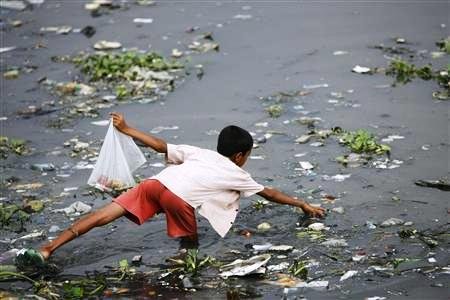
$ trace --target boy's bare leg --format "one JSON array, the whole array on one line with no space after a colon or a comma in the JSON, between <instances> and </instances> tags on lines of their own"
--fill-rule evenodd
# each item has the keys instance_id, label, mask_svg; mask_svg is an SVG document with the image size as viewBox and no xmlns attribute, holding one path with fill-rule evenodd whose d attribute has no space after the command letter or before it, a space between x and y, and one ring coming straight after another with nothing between
<instances>
[{"instance_id":1,"label":"boy's bare leg","mask_svg":"<svg viewBox=\"0 0 450 300\"><path fill-rule=\"evenodd\" d=\"M76 221L76 222L63 232L54 240L44 245L40 248L40 252L45 260L57 249L68 242L81 235L87 232L93 228L105 225L124 215L126 212L121 206L113 202L93 212L92 212Z\"/></svg>"}]
</instances>

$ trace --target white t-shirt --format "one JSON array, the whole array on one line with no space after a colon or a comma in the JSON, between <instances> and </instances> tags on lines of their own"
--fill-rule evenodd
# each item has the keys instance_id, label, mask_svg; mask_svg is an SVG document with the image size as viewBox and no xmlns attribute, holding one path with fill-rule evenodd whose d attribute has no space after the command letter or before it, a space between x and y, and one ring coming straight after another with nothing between
<instances>
[{"instance_id":1,"label":"white t-shirt","mask_svg":"<svg viewBox=\"0 0 450 300\"><path fill-rule=\"evenodd\" d=\"M226 157L214 151L209 150L187 145L177 145L167 144L167 163L170 165L158 174L151 178L159 181L176 195L198 210L199 214L205 217L216 231L223 237L230 229L236 217L239 207L239 200L240 196L249 197L263 190L263 186L255 182L249 174Z\"/></svg>"}]
</instances>

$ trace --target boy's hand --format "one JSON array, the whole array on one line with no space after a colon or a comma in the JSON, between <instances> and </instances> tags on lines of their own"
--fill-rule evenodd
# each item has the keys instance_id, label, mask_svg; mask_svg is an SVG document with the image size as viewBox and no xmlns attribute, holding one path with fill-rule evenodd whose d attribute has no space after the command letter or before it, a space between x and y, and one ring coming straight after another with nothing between
<instances>
[{"instance_id":1,"label":"boy's hand","mask_svg":"<svg viewBox=\"0 0 450 300\"><path fill-rule=\"evenodd\" d=\"M311 217L316 218L321 218L325 216L325 209L320 207L311 206L310 204L306 203L301 207L305 214Z\"/></svg>"},{"instance_id":2,"label":"boy's hand","mask_svg":"<svg viewBox=\"0 0 450 300\"><path fill-rule=\"evenodd\" d=\"M124 133L129 127L126 123L124 118L122 114L116 112L112 112L110 115L112 116L113 120L113 125L120 131Z\"/></svg>"}]
</instances>

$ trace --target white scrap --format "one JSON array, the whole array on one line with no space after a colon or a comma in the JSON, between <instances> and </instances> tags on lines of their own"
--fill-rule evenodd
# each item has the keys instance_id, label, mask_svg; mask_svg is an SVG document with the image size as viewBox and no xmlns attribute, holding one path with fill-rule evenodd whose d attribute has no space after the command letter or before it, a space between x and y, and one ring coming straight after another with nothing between
<instances>
[{"instance_id":1,"label":"white scrap","mask_svg":"<svg viewBox=\"0 0 450 300\"><path fill-rule=\"evenodd\" d=\"M44 235L44 231L37 231L20 237L15 239L9 240L0 240L0 242L4 243L8 243L12 244L16 242L16 241L23 240L32 239L38 237L40 237Z\"/></svg>"},{"instance_id":2,"label":"white scrap","mask_svg":"<svg viewBox=\"0 0 450 300\"><path fill-rule=\"evenodd\" d=\"M98 121L94 121L90 123L93 125L98 126L108 126L110 121L111 120L102 120Z\"/></svg>"},{"instance_id":3,"label":"white scrap","mask_svg":"<svg viewBox=\"0 0 450 300\"><path fill-rule=\"evenodd\" d=\"M335 56L337 56L349 54L349 53L348 51L336 50L338 51L334 51L333 54Z\"/></svg>"},{"instance_id":4,"label":"white scrap","mask_svg":"<svg viewBox=\"0 0 450 300\"><path fill-rule=\"evenodd\" d=\"M325 229L326 229L326 227L323 223L319 223L317 222L318 223L313 223L308 226L308 230L309 229L316 231L321 231Z\"/></svg>"},{"instance_id":5,"label":"white scrap","mask_svg":"<svg viewBox=\"0 0 450 300\"><path fill-rule=\"evenodd\" d=\"M365 255L357 255L359 254L356 255L352 257L352 261L357 262L361 262L366 259L367 256Z\"/></svg>"},{"instance_id":6,"label":"white scrap","mask_svg":"<svg viewBox=\"0 0 450 300\"><path fill-rule=\"evenodd\" d=\"M348 246L348 245L345 239L335 239L331 238L321 243L321 245L331 247L344 247Z\"/></svg>"},{"instance_id":7,"label":"white scrap","mask_svg":"<svg viewBox=\"0 0 450 300\"><path fill-rule=\"evenodd\" d=\"M306 89L310 89L325 88L329 87L330 86L326 83L322 83L324 84L317 84L307 85L303 85L303 88Z\"/></svg>"},{"instance_id":8,"label":"white scrap","mask_svg":"<svg viewBox=\"0 0 450 300\"><path fill-rule=\"evenodd\" d=\"M290 267L288 266L291 265L287 262L283 262L277 265L271 265L267 266L267 270L270 272L272 272L281 271L286 269Z\"/></svg>"},{"instance_id":9,"label":"white scrap","mask_svg":"<svg viewBox=\"0 0 450 300\"><path fill-rule=\"evenodd\" d=\"M94 49L99 50L107 50L118 49L122 47L122 44L119 42L102 40L94 44Z\"/></svg>"},{"instance_id":10,"label":"white scrap","mask_svg":"<svg viewBox=\"0 0 450 300\"><path fill-rule=\"evenodd\" d=\"M265 243L267 244L257 245L253 245L252 248L257 251L264 251L270 249L273 245L270 243Z\"/></svg>"},{"instance_id":11,"label":"white scrap","mask_svg":"<svg viewBox=\"0 0 450 300\"><path fill-rule=\"evenodd\" d=\"M177 130L180 128L177 126L160 126L153 128L150 132L154 134L157 134L163 131L168 130Z\"/></svg>"},{"instance_id":12,"label":"white scrap","mask_svg":"<svg viewBox=\"0 0 450 300\"><path fill-rule=\"evenodd\" d=\"M295 285L295 287L308 288L313 288L311 289L322 291L328 289L329 283L328 281L313 281L308 283L304 282L300 282L299 284Z\"/></svg>"},{"instance_id":13,"label":"white scrap","mask_svg":"<svg viewBox=\"0 0 450 300\"><path fill-rule=\"evenodd\" d=\"M67 215L79 215L87 213L92 209L92 207L80 201L78 201L65 208L61 209L56 209L52 211L54 212L63 212Z\"/></svg>"},{"instance_id":14,"label":"white scrap","mask_svg":"<svg viewBox=\"0 0 450 300\"><path fill-rule=\"evenodd\" d=\"M363 299L365 300L385 300L388 298L384 297L374 296L372 297L367 297Z\"/></svg>"},{"instance_id":15,"label":"white scrap","mask_svg":"<svg viewBox=\"0 0 450 300\"><path fill-rule=\"evenodd\" d=\"M238 259L229 264L225 265L220 268L221 272L219 276L223 277L238 276L244 276L255 272L262 267L268 262L272 255L266 254L255 256L245 260Z\"/></svg>"},{"instance_id":16,"label":"white scrap","mask_svg":"<svg viewBox=\"0 0 450 300\"><path fill-rule=\"evenodd\" d=\"M351 174L336 174L338 175L331 176L327 175L323 175L322 178L323 179L327 181L332 180L336 181L337 182L342 182L347 179L351 177Z\"/></svg>"},{"instance_id":17,"label":"white scrap","mask_svg":"<svg viewBox=\"0 0 450 300\"><path fill-rule=\"evenodd\" d=\"M351 70L354 72L360 74L366 74L372 71L371 70L371 69L367 67L364 67L357 65Z\"/></svg>"},{"instance_id":18,"label":"white scrap","mask_svg":"<svg viewBox=\"0 0 450 300\"><path fill-rule=\"evenodd\" d=\"M4 47L0 48L0 53L8 52L13 50L17 48L18 47L13 46L11 47Z\"/></svg>"},{"instance_id":19,"label":"white scrap","mask_svg":"<svg viewBox=\"0 0 450 300\"><path fill-rule=\"evenodd\" d=\"M20 11L25 9L26 8L26 4L22 1L0 1L0 8L12 9L13 10L18 10Z\"/></svg>"},{"instance_id":20,"label":"white scrap","mask_svg":"<svg viewBox=\"0 0 450 300\"><path fill-rule=\"evenodd\" d=\"M382 139L382 142L393 142L395 140L400 139L404 139L404 136L396 135L391 135L387 137Z\"/></svg>"},{"instance_id":21,"label":"white scrap","mask_svg":"<svg viewBox=\"0 0 450 300\"><path fill-rule=\"evenodd\" d=\"M133 21L134 23L149 24L153 23L153 19L151 18L134 18Z\"/></svg>"},{"instance_id":22,"label":"white scrap","mask_svg":"<svg viewBox=\"0 0 450 300\"><path fill-rule=\"evenodd\" d=\"M380 224L381 227L388 227L393 226L400 225L404 224L404 220L396 218L389 218Z\"/></svg>"},{"instance_id":23,"label":"white scrap","mask_svg":"<svg viewBox=\"0 0 450 300\"><path fill-rule=\"evenodd\" d=\"M310 162L306 161L300 161L299 163L302 169L306 170L310 170L314 168L314 167Z\"/></svg>"},{"instance_id":24,"label":"white scrap","mask_svg":"<svg viewBox=\"0 0 450 300\"><path fill-rule=\"evenodd\" d=\"M233 17L234 19L247 20L252 18L252 15L248 14L240 14L236 15Z\"/></svg>"},{"instance_id":25,"label":"white scrap","mask_svg":"<svg viewBox=\"0 0 450 300\"><path fill-rule=\"evenodd\" d=\"M428 262L431 263L435 263L438 261L433 257L432 257L428 259Z\"/></svg>"},{"instance_id":26,"label":"white scrap","mask_svg":"<svg viewBox=\"0 0 450 300\"><path fill-rule=\"evenodd\" d=\"M339 281L341 281L341 282L346 280L354 276L359 272L355 270L351 270L349 271L348 271L344 274L341 276Z\"/></svg>"}]
</instances>

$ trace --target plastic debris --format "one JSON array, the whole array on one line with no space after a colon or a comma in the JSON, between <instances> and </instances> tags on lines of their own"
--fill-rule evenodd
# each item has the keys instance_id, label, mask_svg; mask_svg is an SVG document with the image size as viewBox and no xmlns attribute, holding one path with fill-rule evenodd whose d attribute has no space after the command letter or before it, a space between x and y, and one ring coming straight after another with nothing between
<instances>
[{"instance_id":1,"label":"plastic debris","mask_svg":"<svg viewBox=\"0 0 450 300\"><path fill-rule=\"evenodd\" d=\"M18 47L13 46L11 47L1 47L0 49L0 53L3 53L11 51L16 49ZM4 1L0 2L3 3L3 2Z\"/></svg>"},{"instance_id":2,"label":"plastic debris","mask_svg":"<svg viewBox=\"0 0 450 300\"><path fill-rule=\"evenodd\" d=\"M338 239L330 238L332 239L327 239L327 240L321 243L321 245L329 247L347 247L348 245L348 244L345 239Z\"/></svg>"},{"instance_id":3,"label":"plastic debris","mask_svg":"<svg viewBox=\"0 0 450 300\"><path fill-rule=\"evenodd\" d=\"M349 270L351 271L348 271L340 277L339 281L341 282L346 280L354 276L359 272L354 270L353 270Z\"/></svg>"},{"instance_id":4,"label":"plastic debris","mask_svg":"<svg viewBox=\"0 0 450 300\"><path fill-rule=\"evenodd\" d=\"M95 36L96 31L95 27L91 26L86 26L80 30L80 33L84 34L87 38L91 38L94 34Z\"/></svg>"},{"instance_id":5,"label":"plastic debris","mask_svg":"<svg viewBox=\"0 0 450 300\"><path fill-rule=\"evenodd\" d=\"M53 171L55 170L55 166L53 164L49 163L46 163L42 164L33 164L31 167L31 169L36 170L43 172L49 171Z\"/></svg>"},{"instance_id":6,"label":"plastic debris","mask_svg":"<svg viewBox=\"0 0 450 300\"><path fill-rule=\"evenodd\" d=\"M348 51L336 50L338 51L334 51L333 54L334 56L338 56L350 54L349 53Z\"/></svg>"},{"instance_id":7,"label":"plastic debris","mask_svg":"<svg viewBox=\"0 0 450 300\"><path fill-rule=\"evenodd\" d=\"M11 70L4 73L3 72L3 77L6 79L17 79L19 76L19 70L15 69L17 70Z\"/></svg>"},{"instance_id":8,"label":"plastic debris","mask_svg":"<svg viewBox=\"0 0 450 300\"><path fill-rule=\"evenodd\" d=\"M0 1L0 8L15 10L16 10L20 11L25 9L28 6L23 2L25 1L16 1L10 0L8 1Z\"/></svg>"},{"instance_id":9,"label":"plastic debris","mask_svg":"<svg viewBox=\"0 0 450 300\"><path fill-rule=\"evenodd\" d=\"M64 212L66 215L71 216L75 216L85 214L91 211L92 207L80 201L76 201L78 202L73 203L69 206L65 208L61 209L54 209L53 212Z\"/></svg>"},{"instance_id":10,"label":"plastic debris","mask_svg":"<svg viewBox=\"0 0 450 300\"><path fill-rule=\"evenodd\" d=\"M109 50L118 49L122 47L122 44L119 42L102 40L94 44L94 49L99 50Z\"/></svg>"},{"instance_id":11,"label":"plastic debris","mask_svg":"<svg viewBox=\"0 0 450 300\"><path fill-rule=\"evenodd\" d=\"M59 226L57 225L53 225L49 228L48 232L50 233L54 233L57 232L61 230Z\"/></svg>"},{"instance_id":12,"label":"plastic debris","mask_svg":"<svg viewBox=\"0 0 450 300\"><path fill-rule=\"evenodd\" d=\"M149 24L153 23L153 19L151 18L134 18L133 21L134 23L143 24Z\"/></svg>"},{"instance_id":13,"label":"plastic debris","mask_svg":"<svg viewBox=\"0 0 450 300\"><path fill-rule=\"evenodd\" d=\"M252 15L248 14L237 14L239 15L236 15L232 18L236 19L243 20L248 20L252 18Z\"/></svg>"},{"instance_id":14,"label":"plastic debris","mask_svg":"<svg viewBox=\"0 0 450 300\"><path fill-rule=\"evenodd\" d=\"M338 175L331 176L327 175L323 175L322 178L323 179L327 181L333 180L337 182L342 182L347 179L351 177L351 174L336 174Z\"/></svg>"},{"instance_id":15,"label":"plastic debris","mask_svg":"<svg viewBox=\"0 0 450 300\"><path fill-rule=\"evenodd\" d=\"M171 131L180 129L179 128L179 127L175 125L173 126L160 126L153 128L150 132L150 133L157 134L161 133L163 131L171 130Z\"/></svg>"},{"instance_id":16,"label":"plastic debris","mask_svg":"<svg viewBox=\"0 0 450 300\"><path fill-rule=\"evenodd\" d=\"M132 263L137 264L142 262L142 255L135 255L132 259Z\"/></svg>"},{"instance_id":17,"label":"plastic debris","mask_svg":"<svg viewBox=\"0 0 450 300\"><path fill-rule=\"evenodd\" d=\"M359 66L360 65L356 65L352 70L352 72L354 72L360 74L368 74L372 72L371 68Z\"/></svg>"},{"instance_id":18,"label":"plastic debris","mask_svg":"<svg viewBox=\"0 0 450 300\"><path fill-rule=\"evenodd\" d=\"M404 136L396 135L391 135L387 137L382 139L381 141L383 142L387 142L389 143L395 141L393 140L404 139Z\"/></svg>"},{"instance_id":19,"label":"plastic debris","mask_svg":"<svg viewBox=\"0 0 450 300\"><path fill-rule=\"evenodd\" d=\"M18 241L22 240L26 240L33 239L35 238L44 236L44 231L36 231L31 233L20 237L15 239L9 240L0 240L0 242L4 243L8 243L13 244Z\"/></svg>"},{"instance_id":20,"label":"plastic debris","mask_svg":"<svg viewBox=\"0 0 450 300\"><path fill-rule=\"evenodd\" d=\"M419 180L415 181L415 184L419 186L432 188L436 188L445 191L450 191L450 183L448 180L442 179L438 179L440 180Z\"/></svg>"},{"instance_id":21,"label":"plastic debris","mask_svg":"<svg viewBox=\"0 0 450 300\"><path fill-rule=\"evenodd\" d=\"M379 225L382 227L389 227L393 226L400 225L404 224L404 220L396 218L390 218L384 221Z\"/></svg>"},{"instance_id":22,"label":"plastic debris","mask_svg":"<svg viewBox=\"0 0 450 300\"><path fill-rule=\"evenodd\" d=\"M73 29L71 26L67 26L67 25L65 26L57 26L45 27L41 27L40 31L43 32L53 32L59 34L69 34L72 30Z\"/></svg>"},{"instance_id":23,"label":"plastic debris","mask_svg":"<svg viewBox=\"0 0 450 300\"><path fill-rule=\"evenodd\" d=\"M98 121L94 121L90 123L93 125L98 126L108 126L110 121L111 120L102 120Z\"/></svg>"},{"instance_id":24,"label":"plastic debris","mask_svg":"<svg viewBox=\"0 0 450 300\"><path fill-rule=\"evenodd\" d=\"M266 254L254 256L246 260L238 259L229 264L223 265L220 269L221 273L218 275L222 277L239 276L244 276L249 274L260 273L264 273L266 268L262 268L270 259L272 255Z\"/></svg>"},{"instance_id":25,"label":"plastic debris","mask_svg":"<svg viewBox=\"0 0 450 300\"><path fill-rule=\"evenodd\" d=\"M329 286L329 282L327 281L322 281L316 280L318 281L304 282L300 282L299 284L295 285L295 287L302 288L310 288L315 290L322 291L327 290Z\"/></svg>"},{"instance_id":26,"label":"plastic debris","mask_svg":"<svg viewBox=\"0 0 450 300\"><path fill-rule=\"evenodd\" d=\"M175 48L176 49L172 49L171 56L175 58L179 58L183 56L184 53L181 51Z\"/></svg>"},{"instance_id":27,"label":"plastic debris","mask_svg":"<svg viewBox=\"0 0 450 300\"><path fill-rule=\"evenodd\" d=\"M329 87L330 86L326 83L322 83L324 84L317 84L307 85L303 85L303 88L306 89L310 89L325 88Z\"/></svg>"},{"instance_id":28,"label":"plastic debris","mask_svg":"<svg viewBox=\"0 0 450 300\"><path fill-rule=\"evenodd\" d=\"M299 163L302 169L306 170L310 170L314 168L314 167L310 162L306 161L300 161Z\"/></svg>"},{"instance_id":29,"label":"plastic debris","mask_svg":"<svg viewBox=\"0 0 450 300\"><path fill-rule=\"evenodd\" d=\"M339 214L344 214L345 210L343 207L334 207L336 208L332 208L331 211Z\"/></svg>"},{"instance_id":30,"label":"plastic debris","mask_svg":"<svg viewBox=\"0 0 450 300\"><path fill-rule=\"evenodd\" d=\"M326 229L326 226L322 223L313 223L309 225L308 228L309 229L317 231L321 231Z\"/></svg>"},{"instance_id":31,"label":"plastic debris","mask_svg":"<svg viewBox=\"0 0 450 300\"><path fill-rule=\"evenodd\" d=\"M272 227L270 223L266 222L262 222L264 223L259 224L257 227L258 230L262 231L266 231L270 229Z\"/></svg>"},{"instance_id":32,"label":"plastic debris","mask_svg":"<svg viewBox=\"0 0 450 300\"><path fill-rule=\"evenodd\" d=\"M283 262L277 265L271 265L267 266L267 270L270 272L278 272L287 269L289 267L289 263L287 262Z\"/></svg>"}]
</instances>

